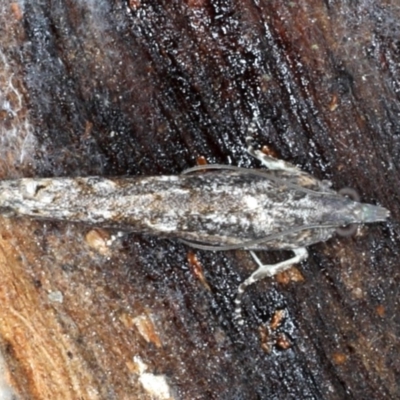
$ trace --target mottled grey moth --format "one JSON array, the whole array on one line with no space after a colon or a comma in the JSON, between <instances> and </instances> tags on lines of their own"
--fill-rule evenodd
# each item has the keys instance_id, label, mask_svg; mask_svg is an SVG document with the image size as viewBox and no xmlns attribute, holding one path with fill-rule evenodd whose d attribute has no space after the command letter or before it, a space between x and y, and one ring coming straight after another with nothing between
<instances>
[{"instance_id":1,"label":"mottled grey moth","mask_svg":"<svg viewBox=\"0 0 400 400\"><path fill-rule=\"evenodd\" d=\"M266 155L253 147L252 138L247 138L248 152L262 162L267 169L250 169L220 165L210 165L194 167L177 176L125 177L28 178L0 181L0 212L10 214L50 220L61 220L179 239L199 249L214 250L248 249L258 265L257 270L239 286L236 302L236 315L241 315L240 300L246 287L264 277L274 275L307 258L307 246L329 239L344 226L383 221L390 215L384 207L361 203L331 189L329 182L316 179L293 165ZM254 250L274 250L278 249L293 250L294 257L274 265L263 265L255 254Z\"/></svg>"}]
</instances>

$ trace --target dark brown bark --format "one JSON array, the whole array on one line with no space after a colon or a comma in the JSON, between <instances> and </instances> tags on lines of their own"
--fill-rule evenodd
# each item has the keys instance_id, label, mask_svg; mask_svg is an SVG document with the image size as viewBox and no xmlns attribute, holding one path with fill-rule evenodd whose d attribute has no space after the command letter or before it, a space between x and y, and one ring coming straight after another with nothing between
<instances>
[{"instance_id":1,"label":"dark brown bark","mask_svg":"<svg viewBox=\"0 0 400 400\"><path fill-rule=\"evenodd\" d=\"M91 230L83 226L1 218L0 232L0 342L9 388L22 399L146 399L152 396L146 380L164 377L173 399L394 399L400 397L399 230L399 219L400 87L400 9L397 2L349 2L213 1L31 1L22 6L6 0L0 10L1 39L0 82L1 177L172 174L194 165L201 155L209 161L244 166L258 166L244 151L246 129L255 115L260 123L259 142L267 144L271 152L322 179L331 179L335 188L354 187L365 202L380 203L392 211L390 222L361 228L354 238L339 238L311 247L309 259L291 273L255 284L244 295L245 326L236 325L232 318L237 285L256 267L246 252L196 252L177 242L130 234L108 246L104 243L116 232ZM264 253L265 262L274 262L288 254Z\"/></svg>"}]
</instances>

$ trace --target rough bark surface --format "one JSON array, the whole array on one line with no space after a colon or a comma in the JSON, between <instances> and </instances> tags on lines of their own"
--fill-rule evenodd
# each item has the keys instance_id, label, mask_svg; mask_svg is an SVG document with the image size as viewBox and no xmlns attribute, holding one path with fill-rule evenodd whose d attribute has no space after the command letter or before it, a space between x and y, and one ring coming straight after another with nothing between
<instances>
[{"instance_id":1,"label":"rough bark surface","mask_svg":"<svg viewBox=\"0 0 400 400\"><path fill-rule=\"evenodd\" d=\"M274 155L296 164L321 179L331 179L335 188L350 186L359 192L363 201L380 204L392 211L390 222L361 228L353 238L338 238L310 247L310 258L289 273L252 285L243 298L243 313L246 323L241 327L233 321L234 301L238 284L255 268L251 257L242 251L213 253L193 250L178 242L140 235L128 235L108 243L114 232L66 223L52 223L21 219L0 218L0 398L8 399L391 399L400 398L399 228L400 84L400 8L397 1L240 1L218 0L157 1L142 0L58 1L40 0L5 2L0 5L0 177L6 179L27 176L109 176L175 174L196 164L197 158L247 167L258 165L245 152L246 129L255 117L260 125L258 141L266 144ZM273 263L289 254L263 253L263 260Z\"/></svg>"}]
</instances>

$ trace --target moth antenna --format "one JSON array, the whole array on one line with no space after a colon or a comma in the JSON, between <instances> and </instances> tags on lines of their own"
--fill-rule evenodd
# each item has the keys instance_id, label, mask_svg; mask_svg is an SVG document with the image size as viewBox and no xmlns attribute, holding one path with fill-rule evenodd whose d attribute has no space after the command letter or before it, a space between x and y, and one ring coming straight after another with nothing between
<instances>
[{"instance_id":1,"label":"moth antenna","mask_svg":"<svg viewBox=\"0 0 400 400\"><path fill-rule=\"evenodd\" d=\"M347 197L356 202L360 202L360 197L358 193L355 189L346 187L339 190L338 193L345 197Z\"/></svg>"},{"instance_id":2,"label":"moth antenna","mask_svg":"<svg viewBox=\"0 0 400 400\"><path fill-rule=\"evenodd\" d=\"M335 231L339 236L344 237L349 237L353 236L356 232L358 228L358 225L356 224L350 224L350 225L338 228L337 227Z\"/></svg>"}]
</instances>

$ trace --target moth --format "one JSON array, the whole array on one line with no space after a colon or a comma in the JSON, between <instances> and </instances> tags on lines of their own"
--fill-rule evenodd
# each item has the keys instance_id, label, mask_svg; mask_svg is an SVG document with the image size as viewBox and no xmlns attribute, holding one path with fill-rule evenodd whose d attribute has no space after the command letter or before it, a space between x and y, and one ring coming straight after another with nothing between
<instances>
[{"instance_id":1,"label":"moth","mask_svg":"<svg viewBox=\"0 0 400 400\"><path fill-rule=\"evenodd\" d=\"M289 163L269 156L254 147L252 137L247 137L247 152L260 161L267 169L249 169L216 164L194 167L180 175L140 177L121 177L29 178L0 181L0 213L48 220L60 220L178 239L199 249L208 250L223 250L242 249L249 250L258 267L239 287L235 305L235 315L239 318L241 314L241 299L246 287L263 278L272 276L307 258L306 247L329 239L337 232L343 235L345 226L384 221L389 217L389 211L382 207L363 203L349 197L353 192L337 192L331 188L330 182L319 180ZM293 257L273 265L263 265L254 251L282 249L294 251Z\"/></svg>"}]
</instances>

